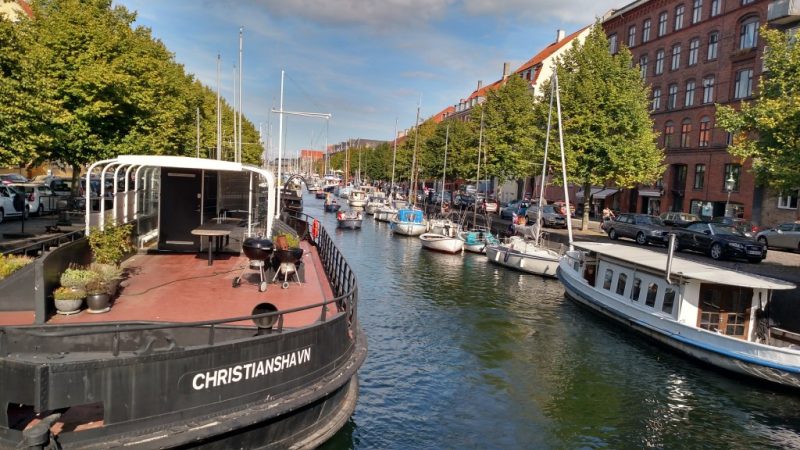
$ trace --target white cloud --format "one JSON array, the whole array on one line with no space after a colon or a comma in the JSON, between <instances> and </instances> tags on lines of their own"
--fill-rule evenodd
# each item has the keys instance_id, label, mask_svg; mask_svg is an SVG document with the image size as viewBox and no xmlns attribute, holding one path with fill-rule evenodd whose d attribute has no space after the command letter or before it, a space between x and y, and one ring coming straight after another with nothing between
<instances>
[{"instance_id":1,"label":"white cloud","mask_svg":"<svg viewBox=\"0 0 800 450\"><path fill-rule=\"evenodd\" d=\"M519 17L525 17L540 23L545 23L553 20L580 25L587 25L592 23L610 9L614 8L618 9L629 3L629 0L572 0L568 2L561 0L463 0L464 9L470 14L476 16L500 16L513 15Z\"/></svg>"}]
</instances>

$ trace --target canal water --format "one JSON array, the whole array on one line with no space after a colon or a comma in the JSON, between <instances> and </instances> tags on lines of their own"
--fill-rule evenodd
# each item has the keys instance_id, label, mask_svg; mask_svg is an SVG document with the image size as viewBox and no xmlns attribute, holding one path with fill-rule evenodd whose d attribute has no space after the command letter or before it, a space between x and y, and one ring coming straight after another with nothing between
<instances>
[{"instance_id":1,"label":"canal water","mask_svg":"<svg viewBox=\"0 0 800 450\"><path fill-rule=\"evenodd\" d=\"M322 201L306 194L304 212L321 219L356 272L359 284L359 318L369 340L369 356L359 372L360 396L354 416L323 449L556 448L800 448L800 393L779 391L715 371L662 348L566 299L559 281L513 272L492 264L481 254L448 255L422 250L418 239L393 235L389 226L365 215L361 231L337 230L334 214L322 212Z\"/></svg>"}]
</instances>

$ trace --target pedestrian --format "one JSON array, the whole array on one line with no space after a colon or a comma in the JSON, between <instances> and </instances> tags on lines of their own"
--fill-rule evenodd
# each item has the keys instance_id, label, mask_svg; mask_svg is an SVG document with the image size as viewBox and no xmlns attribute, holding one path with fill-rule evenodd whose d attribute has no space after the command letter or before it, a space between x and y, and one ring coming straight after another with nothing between
<instances>
[{"instance_id":1,"label":"pedestrian","mask_svg":"<svg viewBox=\"0 0 800 450\"><path fill-rule=\"evenodd\" d=\"M603 216L602 216L604 221L608 220L612 220L615 216L614 212L607 205L603 210Z\"/></svg>"}]
</instances>

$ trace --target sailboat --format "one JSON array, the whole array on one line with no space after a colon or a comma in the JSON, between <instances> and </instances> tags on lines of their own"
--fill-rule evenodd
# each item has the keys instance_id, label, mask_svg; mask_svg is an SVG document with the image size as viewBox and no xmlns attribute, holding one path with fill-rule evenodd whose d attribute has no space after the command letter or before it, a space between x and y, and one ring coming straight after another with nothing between
<instances>
[{"instance_id":1,"label":"sailboat","mask_svg":"<svg viewBox=\"0 0 800 450\"><path fill-rule=\"evenodd\" d=\"M423 211L417 208L415 204L416 195L411 195L411 204L410 208L399 209L396 215L391 219L392 229L396 234L411 236L418 236L424 233L428 230L428 223L424 217ZM418 104L415 126L416 131L415 134L414 146L411 169L411 174L410 193L412 194L416 188L414 175L416 166L416 153L418 145L420 105Z\"/></svg>"},{"instance_id":2,"label":"sailboat","mask_svg":"<svg viewBox=\"0 0 800 450\"><path fill-rule=\"evenodd\" d=\"M486 253L486 246L498 244L499 240L492 234L490 222L488 218L484 221L484 225L477 225L477 205L473 205L471 226L468 230L463 228L458 232L458 236L463 242L464 250L469 252L482 254ZM481 123L479 135L479 141L478 156L476 178L476 195L479 183L482 149L483 127L483 111L481 117ZM466 214L462 217L462 222L467 219L468 209Z\"/></svg>"},{"instance_id":3,"label":"sailboat","mask_svg":"<svg viewBox=\"0 0 800 450\"><path fill-rule=\"evenodd\" d=\"M392 169L391 182L389 190L389 195L383 205L376 208L374 212L375 220L383 222L389 222L397 213L399 208L405 207L405 202L400 201L399 205L395 191L395 173L396 161L397 139L397 119L396 119L393 148L393 154Z\"/></svg>"},{"instance_id":4,"label":"sailboat","mask_svg":"<svg viewBox=\"0 0 800 450\"><path fill-rule=\"evenodd\" d=\"M540 188L538 215L536 222L530 229L533 236L512 236L504 243L498 243L486 246L486 255L489 260L500 265L524 272L549 277L556 277L556 273L561 256L561 253L545 246L542 239L541 226L542 221L541 216L547 165L547 160L550 137L554 92L557 96L556 85L555 81L551 86L551 95L542 171L542 182ZM559 116L559 131L561 125Z\"/></svg>"},{"instance_id":5,"label":"sailboat","mask_svg":"<svg viewBox=\"0 0 800 450\"><path fill-rule=\"evenodd\" d=\"M431 231L421 234L420 238L423 248L446 253L459 253L463 251L464 245L464 241L459 238L458 233L458 224L445 217L443 207L444 203L443 198L446 179L447 160L449 136L449 123L446 129L443 176L442 181L442 200L440 203L440 218L436 219L430 221Z\"/></svg>"}]
</instances>

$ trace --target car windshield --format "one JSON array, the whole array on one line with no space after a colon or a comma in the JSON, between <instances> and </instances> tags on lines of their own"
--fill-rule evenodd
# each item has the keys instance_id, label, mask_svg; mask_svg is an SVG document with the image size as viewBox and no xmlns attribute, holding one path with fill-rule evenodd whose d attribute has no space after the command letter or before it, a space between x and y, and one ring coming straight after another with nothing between
<instances>
[{"instance_id":1,"label":"car windshield","mask_svg":"<svg viewBox=\"0 0 800 450\"><path fill-rule=\"evenodd\" d=\"M662 225L661 219L656 217L646 216L640 216L636 218L636 224L653 225Z\"/></svg>"},{"instance_id":2,"label":"car windshield","mask_svg":"<svg viewBox=\"0 0 800 450\"><path fill-rule=\"evenodd\" d=\"M744 234L732 226L719 224L715 224L711 223L710 226L715 235L725 235L740 236L744 236Z\"/></svg>"},{"instance_id":3,"label":"car windshield","mask_svg":"<svg viewBox=\"0 0 800 450\"><path fill-rule=\"evenodd\" d=\"M545 213L556 213L554 206L550 205L545 205L547 206L543 206L542 211Z\"/></svg>"}]
</instances>

